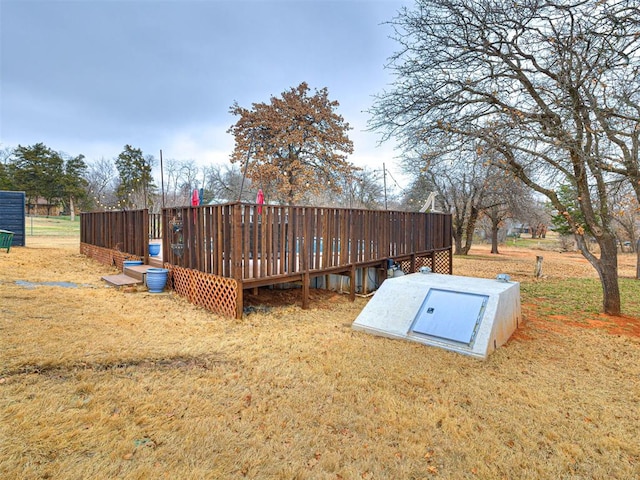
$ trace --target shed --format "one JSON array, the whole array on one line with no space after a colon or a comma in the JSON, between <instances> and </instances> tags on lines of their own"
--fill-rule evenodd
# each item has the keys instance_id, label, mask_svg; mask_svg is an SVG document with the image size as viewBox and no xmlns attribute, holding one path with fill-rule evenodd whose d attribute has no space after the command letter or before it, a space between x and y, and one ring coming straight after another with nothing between
<instances>
[{"instance_id":1,"label":"shed","mask_svg":"<svg viewBox=\"0 0 640 480\"><path fill-rule=\"evenodd\" d=\"M12 246L25 246L26 237L25 234L25 192L11 191L0 191L0 229L14 232Z\"/></svg>"}]
</instances>

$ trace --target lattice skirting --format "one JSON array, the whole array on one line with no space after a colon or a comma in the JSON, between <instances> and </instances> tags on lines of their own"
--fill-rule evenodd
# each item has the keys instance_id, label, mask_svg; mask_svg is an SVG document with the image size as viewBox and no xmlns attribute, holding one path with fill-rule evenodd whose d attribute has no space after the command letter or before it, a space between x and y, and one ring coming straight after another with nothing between
<instances>
[{"instance_id":1,"label":"lattice skirting","mask_svg":"<svg viewBox=\"0 0 640 480\"><path fill-rule=\"evenodd\" d=\"M452 250L448 250L444 251L439 251L434 253L434 263L432 266L432 271L435 273L452 274L451 263Z\"/></svg>"},{"instance_id":2,"label":"lattice skirting","mask_svg":"<svg viewBox=\"0 0 640 480\"><path fill-rule=\"evenodd\" d=\"M445 250L441 251L437 251L433 253L433 258L431 255L427 256L419 256L415 258L415 271L411 272L411 261L407 260L400 262L402 270L406 274L418 272L422 266L429 267L434 273L447 274L452 274L450 267L450 262L451 250Z\"/></svg>"},{"instance_id":3,"label":"lattice skirting","mask_svg":"<svg viewBox=\"0 0 640 480\"><path fill-rule=\"evenodd\" d=\"M119 270L123 271L123 262L126 260L142 260L142 257L130 254L116 250L84 243L80 243L80 253L101 263L110 266L116 266Z\"/></svg>"},{"instance_id":4,"label":"lattice skirting","mask_svg":"<svg viewBox=\"0 0 640 480\"><path fill-rule=\"evenodd\" d=\"M215 313L230 317L235 318L236 314L236 307L238 299L238 283L236 280L205 273L196 270L184 268L176 266L170 266L170 281L175 292L185 297L192 303L203 307Z\"/></svg>"}]
</instances>

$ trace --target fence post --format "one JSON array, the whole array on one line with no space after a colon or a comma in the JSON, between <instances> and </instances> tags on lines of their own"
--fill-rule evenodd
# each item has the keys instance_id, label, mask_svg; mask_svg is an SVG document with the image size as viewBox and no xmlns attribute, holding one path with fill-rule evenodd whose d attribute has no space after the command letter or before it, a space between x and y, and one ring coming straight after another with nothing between
<instances>
[{"instance_id":1,"label":"fence post","mask_svg":"<svg viewBox=\"0 0 640 480\"><path fill-rule=\"evenodd\" d=\"M148 209L143 209L143 217L142 221L143 225L143 252L144 264L148 266L149 260L149 230L150 232L149 223L149 214Z\"/></svg>"},{"instance_id":2,"label":"fence post","mask_svg":"<svg viewBox=\"0 0 640 480\"><path fill-rule=\"evenodd\" d=\"M243 252L242 247L242 204L236 203L230 206L231 210L231 234L232 238L231 242L232 246L231 251L231 277L235 279L237 283L236 318L241 320L243 313L243 279L242 256Z\"/></svg>"}]
</instances>

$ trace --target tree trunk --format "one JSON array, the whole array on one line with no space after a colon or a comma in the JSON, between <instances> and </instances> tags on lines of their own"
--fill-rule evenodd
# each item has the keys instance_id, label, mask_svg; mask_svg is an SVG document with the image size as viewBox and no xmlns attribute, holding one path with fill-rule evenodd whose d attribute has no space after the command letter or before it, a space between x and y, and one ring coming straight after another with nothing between
<instances>
[{"instance_id":1,"label":"tree trunk","mask_svg":"<svg viewBox=\"0 0 640 480\"><path fill-rule=\"evenodd\" d=\"M539 279L542 275L542 270L543 256L536 256L536 263L534 271L534 277Z\"/></svg>"},{"instance_id":2,"label":"tree trunk","mask_svg":"<svg viewBox=\"0 0 640 480\"><path fill-rule=\"evenodd\" d=\"M498 222L495 218L492 218L491 241L491 254L499 254L498 247L499 220Z\"/></svg>"},{"instance_id":3,"label":"tree trunk","mask_svg":"<svg viewBox=\"0 0 640 480\"><path fill-rule=\"evenodd\" d=\"M600 248L600 258L595 257L588 249L583 237L576 235L579 249L596 270L598 272L603 290L603 305L604 313L611 315L618 316L621 314L621 302L618 278L617 257L617 243L614 235L604 234L596 238Z\"/></svg>"},{"instance_id":4,"label":"tree trunk","mask_svg":"<svg viewBox=\"0 0 640 480\"><path fill-rule=\"evenodd\" d=\"M454 246L454 255L467 255L471 247L473 240L473 235L479 212L477 208L471 207L468 218L458 218L454 220L453 232Z\"/></svg>"},{"instance_id":5,"label":"tree trunk","mask_svg":"<svg viewBox=\"0 0 640 480\"><path fill-rule=\"evenodd\" d=\"M636 265L637 263L636 270L636 279L640 279L640 239L639 239L636 244L636 258L637 256Z\"/></svg>"},{"instance_id":6,"label":"tree trunk","mask_svg":"<svg viewBox=\"0 0 640 480\"><path fill-rule=\"evenodd\" d=\"M465 228L465 244L461 251L461 255L467 255L472 245L475 228L476 223L479 215L479 211L476 207L472 206L470 210L470 214L467 220Z\"/></svg>"},{"instance_id":7,"label":"tree trunk","mask_svg":"<svg viewBox=\"0 0 640 480\"><path fill-rule=\"evenodd\" d=\"M462 255L462 244L463 234L464 230L462 222L457 219L454 219L454 223L453 227L452 232L454 243L454 255Z\"/></svg>"},{"instance_id":8,"label":"tree trunk","mask_svg":"<svg viewBox=\"0 0 640 480\"><path fill-rule=\"evenodd\" d=\"M462 255L462 237L459 235L455 235L454 238L454 255Z\"/></svg>"},{"instance_id":9,"label":"tree trunk","mask_svg":"<svg viewBox=\"0 0 640 480\"><path fill-rule=\"evenodd\" d=\"M603 288L603 307L606 314L617 316L621 315L621 305L618 278L617 266L604 264L601 272L598 272L600 276Z\"/></svg>"},{"instance_id":10,"label":"tree trunk","mask_svg":"<svg viewBox=\"0 0 640 480\"><path fill-rule=\"evenodd\" d=\"M70 196L69 201L70 216L70 220L72 223L75 219L75 210L74 205L73 198L74 197Z\"/></svg>"}]
</instances>

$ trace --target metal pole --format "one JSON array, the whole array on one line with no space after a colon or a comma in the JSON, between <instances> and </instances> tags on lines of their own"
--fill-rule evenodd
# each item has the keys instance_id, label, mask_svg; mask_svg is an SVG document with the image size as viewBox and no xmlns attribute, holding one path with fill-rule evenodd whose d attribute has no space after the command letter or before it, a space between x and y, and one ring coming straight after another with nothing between
<instances>
[{"instance_id":1,"label":"metal pole","mask_svg":"<svg viewBox=\"0 0 640 480\"><path fill-rule=\"evenodd\" d=\"M387 210L388 209L387 204L387 195L386 176L386 170L385 163L383 163L383 174L384 194L384 202L385 210Z\"/></svg>"},{"instance_id":2,"label":"metal pole","mask_svg":"<svg viewBox=\"0 0 640 480\"><path fill-rule=\"evenodd\" d=\"M146 178L146 161L143 157L143 163L144 167L145 177L143 181L143 185L144 205L144 209L146 210L148 205L147 192L147 187L151 180L151 160L150 163L149 178Z\"/></svg>"},{"instance_id":3,"label":"metal pole","mask_svg":"<svg viewBox=\"0 0 640 480\"><path fill-rule=\"evenodd\" d=\"M241 183L241 186L238 198L238 202L242 201L241 197L243 192L244 184L247 171L250 158L251 150L253 146L254 137L254 133L252 130L251 135L250 144L247 152L247 156L245 166Z\"/></svg>"},{"instance_id":4,"label":"metal pole","mask_svg":"<svg viewBox=\"0 0 640 480\"><path fill-rule=\"evenodd\" d=\"M163 159L162 150L160 150L160 160L161 180L162 200L162 207L164 210L165 206L165 191L164 186L163 165Z\"/></svg>"}]
</instances>

